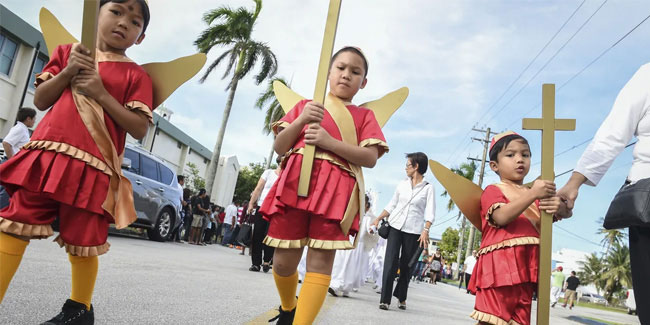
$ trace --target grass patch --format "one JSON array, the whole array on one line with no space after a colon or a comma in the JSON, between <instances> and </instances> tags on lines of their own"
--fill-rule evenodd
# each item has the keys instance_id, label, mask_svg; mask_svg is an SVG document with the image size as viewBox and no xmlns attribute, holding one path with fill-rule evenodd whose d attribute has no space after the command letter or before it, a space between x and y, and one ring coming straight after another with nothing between
<instances>
[{"instance_id":1,"label":"grass patch","mask_svg":"<svg viewBox=\"0 0 650 325\"><path fill-rule=\"evenodd\" d=\"M450 284L456 286L460 285L458 280L454 280L442 278L440 282L442 282L446 284Z\"/></svg>"},{"instance_id":2,"label":"grass patch","mask_svg":"<svg viewBox=\"0 0 650 325\"><path fill-rule=\"evenodd\" d=\"M583 318L598 322L611 325L623 325L622 323L618 323L604 320L592 317L581 317Z\"/></svg>"},{"instance_id":3,"label":"grass patch","mask_svg":"<svg viewBox=\"0 0 650 325\"><path fill-rule=\"evenodd\" d=\"M591 308L603 310L610 311L627 314L627 309L620 307L615 307L592 303L580 301L576 303L576 306ZM558 301L558 306L560 303L564 304L565 302L565 298L560 298Z\"/></svg>"}]
</instances>

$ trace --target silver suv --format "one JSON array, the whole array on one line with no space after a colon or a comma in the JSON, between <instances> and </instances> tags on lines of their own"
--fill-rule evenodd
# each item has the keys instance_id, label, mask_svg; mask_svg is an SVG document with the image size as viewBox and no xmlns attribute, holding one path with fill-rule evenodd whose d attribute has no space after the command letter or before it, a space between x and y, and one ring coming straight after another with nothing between
<instances>
[{"instance_id":1,"label":"silver suv","mask_svg":"<svg viewBox=\"0 0 650 325\"><path fill-rule=\"evenodd\" d=\"M180 213L181 209L180 200L182 193L178 186L176 173L160 159L142 148L127 144L122 164L123 174L132 182L135 209L137 214L137 220L130 226L147 229L147 235L151 240L160 241L168 240L181 223Z\"/></svg>"}]
</instances>

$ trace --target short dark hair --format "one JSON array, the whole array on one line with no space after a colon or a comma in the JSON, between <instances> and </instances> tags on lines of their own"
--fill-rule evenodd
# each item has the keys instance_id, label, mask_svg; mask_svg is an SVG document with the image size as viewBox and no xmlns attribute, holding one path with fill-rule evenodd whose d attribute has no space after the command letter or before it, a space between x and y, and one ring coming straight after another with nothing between
<instances>
[{"instance_id":1,"label":"short dark hair","mask_svg":"<svg viewBox=\"0 0 650 325\"><path fill-rule=\"evenodd\" d=\"M183 182L185 180L185 176L183 175L177 175L177 180L179 183L182 179Z\"/></svg>"},{"instance_id":2,"label":"short dark hair","mask_svg":"<svg viewBox=\"0 0 650 325\"><path fill-rule=\"evenodd\" d=\"M198 194L199 196L205 194L206 192L206 190L202 188L203 189L200 189Z\"/></svg>"},{"instance_id":3,"label":"short dark hair","mask_svg":"<svg viewBox=\"0 0 650 325\"><path fill-rule=\"evenodd\" d=\"M504 137L498 140L490 150L489 155L490 161L498 162L497 158L499 153L503 151L512 141L519 140L525 144L529 146L528 141L523 137L517 134L512 134Z\"/></svg>"},{"instance_id":4,"label":"short dark hair","mask_svg":"<svg viewBox=\"0 0 650 325\"><path fill-rule=\"evenodd\" d=\"M150 13L148 5L146 1L144 0L137 0L135 1L139 4L142 11L142 15L144 20L142 31L144 34L146 30L150 20ZM100 0L100 8L104 5L110 2L120 3L124 3L128 1L129 0Z\"/></svg>"},{"instance_id":5,"label":"short dark hair","mask_svg":"<svg viewBox=\"0 0 650 325\"><path fill-rule=\"evenodd\" d=\"M36 115L36 110L32 108L27 107L23 107L18 110L17 119L17 121L23 122L28 118L34 118Z\"/></svg>"},{"instance_id":6,"label":"short dark hair","mask_svg":"<svg viewBox=\"0 0 650 325\"><path fill-rule=\"evenodd\" d=\"M417 170L421 175L425 174L427 170L427 166L428 158L425 153L419 152L416 152L412 153L407 153L405 158L409 159L410 163L413 164L417 164L418 166Z\"/></svg>"},{"instance_id":7,"label":"short dark hair","mask_svg":"<svg viewBox=\"0 0 650 325\"><path fill-rule=\"evenodd\" d=\"M575 271L571 271L571 275L574 275L575 277L576 273Z\"/></svg>"},{"instance_id":8,"label":"short dark hair","mask_svg":"<svg viewBox=\"0 0 650 325\"><path fill-rule=\"evenodd\" d=\"M276 159L276 162L279 166L281 163L284 155L278 155Z\"/></svg>"},{"instance_id":9,"label":"short dark hair","mask_svg":"<svg viewBox=\"0 0 650 325\"><path fill-rule=\"evenodd\" d=\"M367 76L368 72L368 62L364 54L357 48L350 46L346 46L337 51L332 57L330 63L330 68L335 60L339 54L346 52L349 52L354 53L358 55L363 59L364 63L364 78Z\"/></svg>"}]
</instances>

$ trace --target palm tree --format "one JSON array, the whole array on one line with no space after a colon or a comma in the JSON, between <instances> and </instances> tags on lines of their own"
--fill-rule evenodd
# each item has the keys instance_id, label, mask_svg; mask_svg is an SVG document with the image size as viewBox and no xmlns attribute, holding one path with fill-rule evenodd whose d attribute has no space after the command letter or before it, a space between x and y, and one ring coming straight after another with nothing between
<instances>
[{"instance_id":1,"label":"palm tree","mask_svg":"<svg viewBox=\"0 0 650 325\"><path fill-rule=\"evenodd\" d=\"M263 128L264 134L268 135L272 133L272 124L282 118L285 114L273 91L273 82L278 81L286 85L288 84L283 77L275 77L268 81L267 89L262 93L259 96L255 103L255 107L261 110L270 102L266 109L266 113ZM272 145L267 162L266 169L269 169L273 158L274 150Z\"/></svg>"},{"instance_id":2,"label":"palm tree","mask_svg":"<svg viewBox=\"0 0 650 325\"><path fill-rule=\"evenodd\" d=\"M464 163L457 168L450 169L457 174L471 181L474 178L477 167L476 163L473 160L469 163ZM454 278L456 278L460 269L461 257L462 250L465 230L466 224L466 219L462 217L462 221L461 228L459 234L459 241L457 251L457 263L458 267L455 273ZM450 211L454 208L455 204L451 198L450 198L447 204L447 210ZM446 190L440 195L444 197L449 196ZM458 219L461 217L461 212L459 211ZM468 248L469 253L471 253L471 248Z\"/></svg>"},{"instance_id":3,"label":"palm tree","mask_svg":"<svg viewBox=\"0 0 650 325\"><path fill-rule=\"evenodd\" d=\"M615 294L625 287L631 287L632 283L629 248L625 245L621 245L617 243L610 247L611 249L604 259L606 267L606 272L601 273L600 277L604 283L605 297L610 304Z\"/></svg>"},{"instance_id":4,"label":"palm tree","mask_svg":"<svg viewBox=\"0 0 650 325\"><path fill-rule=\"evenodd\" d=\"M581 282L585 284L594 284L599 293L603 289L605 288L605 283L601 276L605 271L605 265L603 261L594 253L590 254L592 255L587 256L586 260L578 262L581 266L581 270L578 272L578 276Z\"/></svg>"},{"instance_id":5,"label":"palm tree","mask_svg":"<svg viewBox=\"0 0 650 325\"><path fill-rule=\"evenodd\" d=\"M598 229L598 234L604 235L604 237L601 241L601 243L606 249L606 254L610 253L611 248L618 245L618 246L622 245L624 241L627 237L627 234L623 230L619 229L606 229L602 227Z\"/></svg>"},{"instance_id":6,"label":"palm tree","mask_svg":"<svg viewBox=\"0 0 650 325\"><path fill-rule=\"evenodd\" d=\"M234 9L224 5L204 13L203 20L208 26L194 42L200 52L208 54L214 46L227 47L226 51L220 54L218 58L209 65L204 75L199 79L202 84L220 63L226 62L227 66L222 80L231 75L231 79L226 89L229 93L223 113L222 121L218 136L206 174L207 190L210 195L216 174L225 132L238 82L252 70L258 61L260 62L259 72L254 78L257 85L277 73L277 60L275 55L265 43L256 41L251 38L255 24L262 7L262 0L254 0L256 9L252 12L242 7Z\"/></svg>"}]
</instances>

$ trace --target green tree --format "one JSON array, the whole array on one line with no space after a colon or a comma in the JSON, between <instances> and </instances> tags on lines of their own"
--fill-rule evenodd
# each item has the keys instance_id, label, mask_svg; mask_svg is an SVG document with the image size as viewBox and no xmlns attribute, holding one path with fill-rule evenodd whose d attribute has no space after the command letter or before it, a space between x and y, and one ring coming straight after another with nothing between
<instances>
[{"instance_id":1,"label":"green tree","mask_svg":"<svg viewBox=\"0 0 650 325\"><path fill-rule=\"evenodd\" d=\"M601 241L601 243L606 249L606 254L608 254L612 247L619 246L623 244L625 239L627 238L627 234L623 230L619 229L606 229L602 227L598 229L598 234L604 235L604 237Z\"/></svg>"},{"instance_id":2,"label":"green tree","mask_svg":"<svg viewBox=\"0 0 650 325\"><path fill-rule=\"evenodd\" d=\"M441 251L441 253L445 261L451 261L457 258L457 251L459 240L459 231L453 228L449 227L443 232L441 240L438 245Z\"/></svg>"},{"instance_id":3,"label":"green tree","mask_svg":"<svg viewBox=\"0 0 650 325\"><path fill-rule=\"evenodd\" d=\"M191 163L188 162L186 165L190 170L188 182L187 187L191 189L195 192L197 192L201 189L205 188L205 181L200 175L200 174L199 170L195 164Z\"/></svg>"},{"instance_id":4,"label":"green tree","mask_svg":"<svg viewBox=\"0 0 650 325\"><path fill-rule=\"evenodd\" d=\"M462 164L457 168L450 169L457 174L463 177L472 181L475 175L476 171L478 167L474 161ZM467 222L466 218L462 218L460 232L464 236L459 236L457 247L456 260L458 266L460 266L463 257L462 254L462 250L464 246L464 241L466 240L465 231ZM455 204L450 197L447 206L447 210L450 211L455 207ZM447 190L442 193L443 198L448 196ZM454 275L454 278L458 276L459 269L457 268ZM466 254L469 254L471 248L467 248ZM461 213L459 210L459 218L461 218Z\"/></svg>"},{"instance_id":5,"label":"green tree","mask_svg":"<svg viewBox=\"0 0 650 325\"><path fill-rule=\"evenodd\" d=\"M581 268L577 275L581 282L585 284L593 284L599 292L605 288L605 283L601 276L605 271L605 266L602 260L595 254L597 253L593 253L586 257L585 261L579 261Z\"/></svg>"},{"instance_id":6,"label":"green tree","mask_svg":"<svg viewBox=\"0 0 650 325\"><path fill-rule=\"evenodd\" d=\"M211 159L206 174L208 193L211 193L218 165L226 128L235 94L239 81L252 71L256 64L260 63L259 73L254 77L257 86L268 78L273 76L277 71L277 59L267 44L252 39L252 35L257 18L262 8L262 0L253 0L255 4L254 12L242 7L234 9L224 5L204 13L203 20L208 26L194 42L200 52L208 54L215 46L228 48L218 56L216 60L211 63L200 80L202 84L220 63L226 62L227 66L222 78L231 77L226 89L229 93L223 113L222 121Z\"/></svg>"},{"instance_id":7,"label":"green tree","mask_svg":"<svg viewBox=\"0 0 650 325\"><path fill-rule=\"evenodd\" d=\"M625 287L631 287L632 283L629 248L626 245L614 244L609 252L604 258L605 266L605 271L600 276L601 280L604 281L605 297L609 303L612 303L615 295Z\"/></svg>"},{"instance_id":8,"label":"green tree","mask_svg":"<svg viewBox=\"0 0 650 325\"><path fill-rule=\"evenodd\" d=\"M287 86L287 82L281 77L273 77L268 83L266 90L260 94L255 103L255 107L261 110L266 106L266 111L263 129L264 134L268 135L272 133L272 125L286 114L285 113L277 99L273 90L273 84L276 80ZM267 162L266 168L269 169L273 159L274 149L272 145Z\"/></svg>"},{"instance_id":9,"label":"green tree","mask_svg":"<svg viewBox=\"0 0 650 325\"><path fill-rule=\"evenodd\" d=\"M265 169L264 163L251 163L247 166L241 167L237 180L234 195L233 201L241 203L249 201L251 194L255 188L258 182L260 177Z\"/></svg>"}]
</instances>

